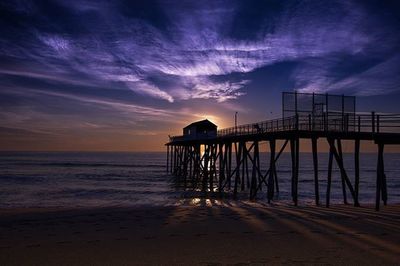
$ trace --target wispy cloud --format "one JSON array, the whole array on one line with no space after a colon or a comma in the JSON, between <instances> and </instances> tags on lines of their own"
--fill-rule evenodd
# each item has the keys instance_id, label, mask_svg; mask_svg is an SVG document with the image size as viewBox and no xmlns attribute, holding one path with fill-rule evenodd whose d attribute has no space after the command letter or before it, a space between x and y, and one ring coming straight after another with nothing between
<instances>
[{"instance_id":1,"label":"wispy cloud","mask_svg":"<svg viewBox=\"0 0 400 266\"><path fill-rule=\"evenodd\" d=\"M354 94L362 96L380 95L394 92L399 91L400 77L400 54L398 54L385 61L377 64L363 72L343 79L337 82L332 82L332 85L328 88L331 90L344 90L353 91Z\"/></svg>"},{"instance_id":2,"label":"wispy cloud","mask_svg":"<svg viewBox=\"0 0 400 266\"><path fill-rule=\"evenodd\" d=\"M192 89L193 93L191 96L192 98L207 99L215 99L219 102L223 102L231 99L235 99L245 94L239 90L250 81L246 80L243 80L239 82L232 82L228 81L224 82L213 82L206 79L203 80L198 78L191 81L193 85Z\"/></svg>"},{"instance_id":3,"label":"wispy cloud","mask_svg":"<svg viewBox=\"0 0 400 266\"><path fill-rule=\"evenodd\" d=\"M128 87L132 90L140 94L143 94L158 98L164 99L171 103L175 101L174 100L172 96L166 92L161 90L157 87L151 84L137 80L139 81L131 82L127 83Z\"/></svg>"},{"instance_id":4,"label":"wispy cloud","mask_svg":"<svg viewBox=\"0 0 400 266\"><path fill-rule=\"evenodd\" d=\"M80 102L89 103L100 105L108 106L124 112L127 112L150 116L153 119L164 119L167 117L174 117L179 115L179 111L170 111L158 108L153 108L151 107L117 101L113 100L109 100L67 93L45 90L32 89L26 88L22 91L18 91L14 89L9 89L9 93L16 94L22 93L26 96L30 94L31 95L44 95L64 98ZM6 92L4 89L2 92Z\"/></svg>"},{"instance_id":5,"label":"wispy cloud","mask_svg":"<svg viewBox=\"0 0 400 266\"><path fill-rule=\"evenodd\" d=\"M233 20L238 10L236 5L224 3L224 8L216 6L196 5L196 9L188 9L178 5L162 10L172 21L165 21L167 30L157 28L149 21L122 16L116 5L92 4L73 5L75 17L82 16L87 12L94 12L97 23L91 23L92 30L86 35L79 35L56 28L57 33L44 33L33 25L30 30L38 39L31 39L32 45L20 44L19 56L25 56L44 65L46 69L54 69L54 76L61 76L56 70L64 67L64 71L79 73L95 81L99 81L126 83L126 87L137 93L169 101L197 98L214 99L221 101L237 98L244 94L245 81L233 83L211 80L211 76L228 76L233 73L249 73L261 67L281 62L331 56L336 53L355 55L365 52L376 40L376 36L364 30L370 25L369 15L359 6L353 3L332 2L328 5L310 4L303 3L295 5L289 3L283 4L284 12L278 13L272 21L274 32L264 30L272 25L261 25L255 38L247 40L239 40L224 33L234 27ZM169 89L181 92L176 95L152 81L155 77L177 76L177 82ZM186 86L179 83L182 79L186 85L198 81L198 85ZM316 83L310 86L322 91L321 84ZM333 10L341 11L345 16L338 16ZM68 83L62 76L56 80Z\"/></svg>"}]
</instances>

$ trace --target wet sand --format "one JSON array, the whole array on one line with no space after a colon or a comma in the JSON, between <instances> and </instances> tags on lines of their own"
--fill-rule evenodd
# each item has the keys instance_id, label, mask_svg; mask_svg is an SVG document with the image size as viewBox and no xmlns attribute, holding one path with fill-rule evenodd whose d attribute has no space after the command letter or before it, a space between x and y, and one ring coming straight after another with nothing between
<instances>
[{"instance_id":1,"label":"wet sand","mask_svg":"<svg viewBox=\"0 0 400 266\"><path fill-rule=\"evenodd\" d=\"M393 265L400 262L400 205L385 206L380 212L375 212L371 206L358 208L340 205L329 208L310 206L270 205L228 202L223 204L216 202L196 202L201 206L156 207L142 208L115 208L82 210L58 210L40 209L0 210L0 265L215 265L226 264L245 265L284 264L323 265L332 264Z\"/></svg>"}]
</instances>

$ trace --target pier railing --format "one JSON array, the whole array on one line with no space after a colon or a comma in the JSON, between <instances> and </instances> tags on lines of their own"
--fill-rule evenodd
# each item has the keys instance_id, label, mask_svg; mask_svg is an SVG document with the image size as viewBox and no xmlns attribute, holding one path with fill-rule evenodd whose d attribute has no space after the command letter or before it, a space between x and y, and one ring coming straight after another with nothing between
<instances>
[{"instance_id":1,"label":"pier railing","mask_svg":"<svg viewBox=\"0 0 400 266\"><path fill-rule=\"evenodd\" d=\"M198 139L211 139L217 137L224 137L263 134L273 132L278 132L300 130L304 131L335 132L352 132L375 133L382 133L386 132L395 133L400 133L400 114L374 113L376 112L353 114L355 113L344 114L340 112L331 112L316 116L311 114L305 115L298 115L277 119L263 121L255 123L245 124L218 130L217 136L203 136ZM169 138L172 141L180 141L187 140L185 136L174 136Z\"/></svg>"},{"instance_id":2,"label":"pier railing","mask_svg":"<svg viewBox=\"0 0 400 266\"><path fill-rule=\"evenodd\" d=\"M311 131L325 131L348 132L367 132L371 133L390 132L400 132L400 114L380 114L372 112L368 114L358 114L354 115L350 114L332 113L317 117L310 115L300 115L284 118L264 121L256 123L246 124L218 130L218 136L251 135L253 134L264 133L296 130Z\"/></svg>"}]
</instances>

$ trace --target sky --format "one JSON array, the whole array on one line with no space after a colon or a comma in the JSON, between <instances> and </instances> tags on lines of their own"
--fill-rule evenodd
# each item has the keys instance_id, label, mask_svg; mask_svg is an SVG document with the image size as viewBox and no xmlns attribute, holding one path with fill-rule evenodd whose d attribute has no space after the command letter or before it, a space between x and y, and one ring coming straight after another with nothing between
<instances>
[{"instance_id":1,"label":"sky","mask_svg":"<svg viewBox=\"0 0 400 266\"><path fill-rule=\"evenodd\" d=\"M157 1L153 0L137 1L41 1L16 0L0 2L0 150L85 151L162 151L169 135L181 134L182 128L191 122L207 118L222 128L232 126L237 111L239 124L260 121L281 116L281 91L293 91L356 95L358 111L399 112L400 89L400 6L397 1L356 1L352 0L308 1L285 0L267 1Z\"/></svg>"}]
</instances>

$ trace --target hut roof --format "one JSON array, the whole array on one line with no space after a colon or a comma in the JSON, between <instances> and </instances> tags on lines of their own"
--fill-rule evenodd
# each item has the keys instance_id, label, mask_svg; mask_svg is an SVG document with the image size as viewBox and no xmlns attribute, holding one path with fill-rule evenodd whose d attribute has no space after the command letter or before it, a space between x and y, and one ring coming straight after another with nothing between
<instances>
[{"instance_id":1,"label":"hut roof","mask_svg":"<svg viewBox=\"0 0 400 266\"><path fill-rule=\"evenodd\" d=\"M217 127L217 125L216 125L208 120L209 119L204 119L206 120L202 120L200 121L194 122L185 127L184 129L193 127L194 126L198 127L199 128L207 128L216 129Z\"/></svg>"}]
</instances>

